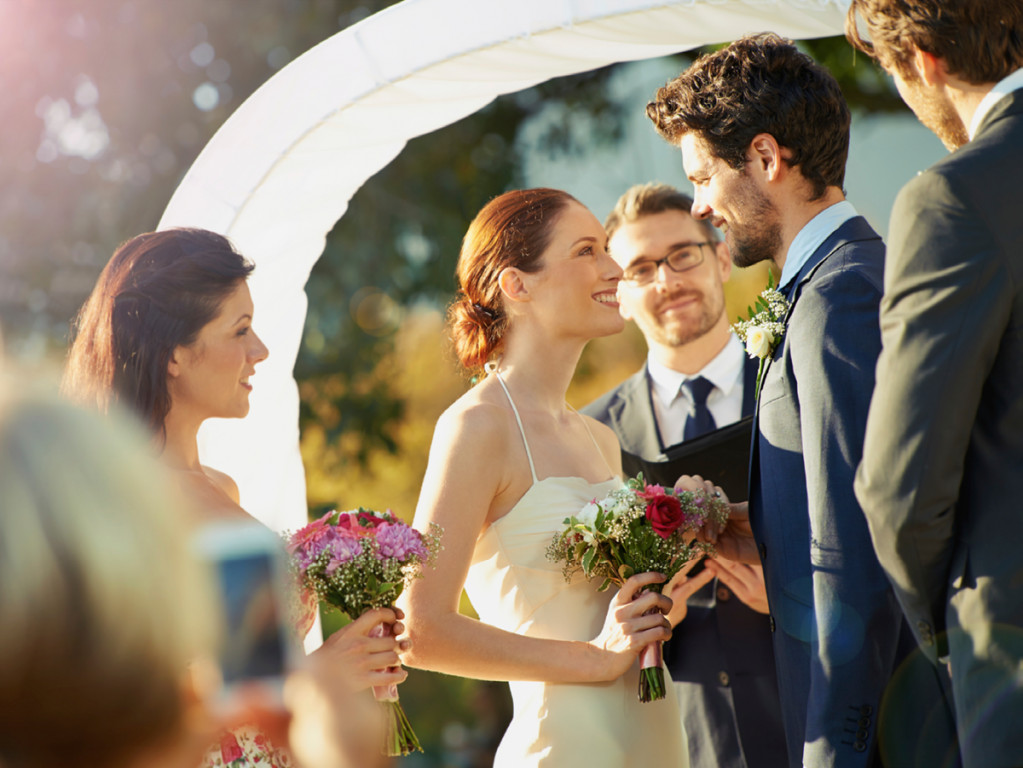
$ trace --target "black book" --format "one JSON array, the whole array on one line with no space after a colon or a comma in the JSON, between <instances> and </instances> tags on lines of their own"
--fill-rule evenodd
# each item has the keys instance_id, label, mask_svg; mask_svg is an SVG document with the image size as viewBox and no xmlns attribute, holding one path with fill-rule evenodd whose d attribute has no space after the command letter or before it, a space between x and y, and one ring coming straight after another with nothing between
<instances>
[{"instance_id":1,"label":"black book","mask_svg":"<svg viewBox=\"0 0 1023 768\"><path fill-rule=\"evenodd\" d=\"M671 487L681 475L699 475L719 485L732 502L748 500L748 477L752 432L753 416L747 416L739 421L693 439L671 446L665 450L666 459L662 461L647 461L633 454L623 451L622 456L623 471L626 477L632 477L642 472L647 482Z\"/></svg>"}]
</instances>

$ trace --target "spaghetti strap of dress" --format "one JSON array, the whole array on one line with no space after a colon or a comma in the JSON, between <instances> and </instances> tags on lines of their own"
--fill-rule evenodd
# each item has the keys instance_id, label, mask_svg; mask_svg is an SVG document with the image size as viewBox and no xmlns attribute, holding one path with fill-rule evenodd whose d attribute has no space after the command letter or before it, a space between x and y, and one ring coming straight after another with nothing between
<instances>
[{"instance_id":1,"label":"spaghetti strap of dress","mask_svg":"<svg viewBox=\"0 0 1023 768\"><path fill-rule=\"evenodd\" d=\"M506 395L513 411L517 423L519 428L529 464L533 483L536 484L538 480L533 460L520 415L507 387L495 366L491 368L488 363L487 373L493 373L500 384Z\"/></svg>"},{"instance_id":2,"label":"spaghetti strap of dress","mask_svg":"<svg viewBox=\"0 0 1023 768\"><path fill-rule=\"evenodd\" d=\"M618 475L610 466L604 454L592 433L588 423L586 417L579 413L569 406L579 417L582 421L585 428L598 453L603 461L611 478L617 477Z\"/></svg>"}]
</instances>

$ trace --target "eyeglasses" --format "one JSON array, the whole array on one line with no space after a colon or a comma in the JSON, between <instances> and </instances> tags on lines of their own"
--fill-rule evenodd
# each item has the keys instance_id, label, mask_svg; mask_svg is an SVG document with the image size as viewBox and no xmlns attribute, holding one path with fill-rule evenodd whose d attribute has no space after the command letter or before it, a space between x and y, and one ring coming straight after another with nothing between
<instances>
[{"instance_id":1,"label":"eyeglasses","mask_svg":"<svg viewBox=\"0 0 1023 768\"><path fill-rule=\"evenodd\" d=\"M703 263L704 257L703 246L713 246L712 242L689 243L676 249L663 258L656 260L646 260L632 264L623 270L623 279L635 285L644 285L656 280L660 265L665 264L672 272L681 273L692 269Z\"/></svg>"}]
</instances>

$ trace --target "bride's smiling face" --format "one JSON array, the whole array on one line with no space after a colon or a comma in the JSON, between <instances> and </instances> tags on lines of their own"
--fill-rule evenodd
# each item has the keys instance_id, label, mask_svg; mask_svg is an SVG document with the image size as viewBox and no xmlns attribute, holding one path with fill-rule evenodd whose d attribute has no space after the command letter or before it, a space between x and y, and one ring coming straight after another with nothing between
<instances>
[{"instance_id":1,"label":"bride's smiling face","mask_svg":"<svg viewBox=\"0 0 1023 768\"><path fill-rule=\"evenodd\" d=\"M195 343L175 348L168 370L172 408L182 411L186 409L200 419L215 417L238 418L247 416L252 386L249 379L255 371L255 366L268 356L268 350L252 329L253 302L247 285L243 282L222 301L218 315L201 329Z\"/></svg>"},{"instance_id":2,"label":"bride's smiling face","mask_svg":"<svg viewBox=\"0 0 1023 768\"><path fill-rule=\"evenodd\" d=\"M538 311L562 328L590 339L620 332L625 324L618 310L617 287L623 271L607 252L607 236L602 225L586 207L574 201L568 203L558 217L548 246L541 257L542 270L525 277Z\"/></svg>"}]
</instances>

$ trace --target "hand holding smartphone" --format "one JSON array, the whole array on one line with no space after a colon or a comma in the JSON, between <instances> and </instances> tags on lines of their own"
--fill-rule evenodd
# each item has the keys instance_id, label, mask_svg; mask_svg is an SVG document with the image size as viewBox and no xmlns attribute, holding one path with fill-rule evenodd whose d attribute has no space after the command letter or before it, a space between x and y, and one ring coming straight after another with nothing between
<instances>
[{"instance_id":1,"label":"hand holding smartphone","mask_svg":"<svg viewBox=\"0 0 1023 768\"><path fill-rule=\"evenodd\" d=\"M196 534L195 544L198 554L212 566L220 594L222 623L219 661L223 684L220 700L229 709L239 704L239 690L244 688L250 695L255 692L277 707L282 707L283 681L300 656L294 632L286 624L289 600L285 550L279 537L263 525L254 521L219 521L205 525Z\"/></svg>"}]
</instances>

